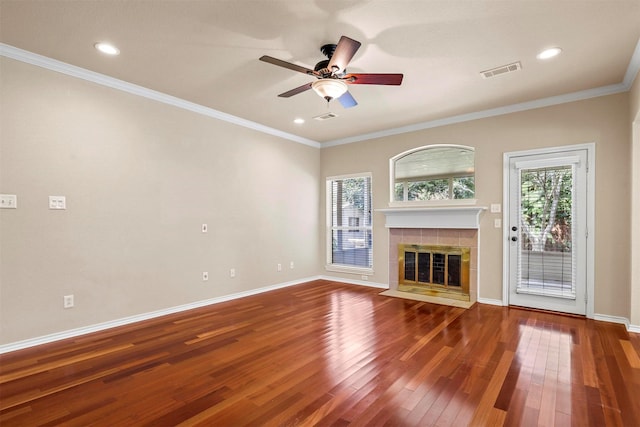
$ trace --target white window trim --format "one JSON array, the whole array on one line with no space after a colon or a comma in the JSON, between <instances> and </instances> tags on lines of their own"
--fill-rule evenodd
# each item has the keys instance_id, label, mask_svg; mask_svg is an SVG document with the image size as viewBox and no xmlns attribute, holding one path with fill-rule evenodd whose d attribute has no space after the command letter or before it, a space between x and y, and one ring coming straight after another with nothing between
<instances>
[{"instance_id":1,"label":"white window trim","mask_svg":"<svg viewBox=\"0 0 640 427\"><path fill-rule=\"evenodd\" d=\"M398 154L389 159L389 207L418 206L444 206L467 205L476 205L476 198L470 199L453 199L417 201L410 201L406 200L400 201L396 201L394 197L395 193L395 162L399 159L410 154L426 149L447 147L454 148L463 148L474 152L474 157L476 149L475 147L458 144L431 144L429 145L413 148ZM475 181L475 169L473 175Z\"/></svg>"},{"instance_id":2,"label":"white window trim","mask_svg":"<svg viewBox=\"0 0 640 427\"><path fill-rule=\"evenodd\" d=\"M370 191L372 215L373 215L373 180L371 172L365 172L333 176L326 177L325 182L326 204L325 219L326 217L325 234L326 235L325 242L326 247L325 270L327 271L352 274L367 275L374 275L373 264L372 258L372 267L359 267L355 266L331 263L332 257L332 205L331 182L339 179L360 178L369 178L371 183L371 191ZM358 227L371 230L372 242L372 252L374 247L373 224L373 216L371 226L363 227Z\"/></svg>"}]
</instances>

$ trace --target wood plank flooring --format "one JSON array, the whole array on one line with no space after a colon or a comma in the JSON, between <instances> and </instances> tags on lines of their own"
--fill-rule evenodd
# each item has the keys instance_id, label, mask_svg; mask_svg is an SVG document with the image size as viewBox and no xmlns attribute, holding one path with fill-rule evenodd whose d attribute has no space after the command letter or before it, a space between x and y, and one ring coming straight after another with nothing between
<instances>
[{"instance_id":1,"label":"wood plank flooring","mask_svg":"<svg viewBox=\"0 0 640 427\"><path fill-rule=\"evenodd\" d=\"M11 353L0 355L0 426L194 426L348 426L538 426L640 426L640 336L627 333L622 325L518 309L475 304L470 310L377 295L380 290L322 280Z\"/></svg>"}]
</instances>

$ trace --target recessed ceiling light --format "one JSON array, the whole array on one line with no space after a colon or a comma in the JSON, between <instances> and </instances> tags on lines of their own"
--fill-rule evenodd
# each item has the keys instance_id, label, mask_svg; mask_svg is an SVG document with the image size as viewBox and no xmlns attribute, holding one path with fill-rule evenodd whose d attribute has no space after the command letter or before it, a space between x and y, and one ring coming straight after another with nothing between
<instances>
[{"instance_id":1,"label":"recessed ceiling light","mask_svg":"<svg viewBox=\"0 0 640 427\"><path fill-rule=\"evenodd\" d=\"M116 47L111 44L103 42L99 42L94 44L94 47L101 52L110 55L118 55L121 51Z\"/></svg>"},{"instance_id":2,"label":"recessed ceiling light","mask_svg":"<svg viewBox=\"0 0 640 427\"><path fill-rule=\"evenodd\" d=\"M297 124L302 124L306 121L304 119L300 118L296 118L295 120L294 118L294 123Z\"/></svg>"},{"instance_id":3,"label":"recessed ceiling light","mask_svg":"<svg viewBox=\"0 0 640 427\"><path fill-rule=\"evenodd\" d=\"M562 49L558 47L554 47L552 48L546 49L541 52L537 55L537 58L543 60L552 58L558 55L562 52Z\"/></svg>"}]
</instances>

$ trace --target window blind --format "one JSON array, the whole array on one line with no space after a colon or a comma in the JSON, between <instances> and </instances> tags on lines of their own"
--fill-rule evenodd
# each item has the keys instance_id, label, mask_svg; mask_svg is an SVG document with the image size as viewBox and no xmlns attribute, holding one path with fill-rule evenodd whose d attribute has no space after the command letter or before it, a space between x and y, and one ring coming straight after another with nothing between
<instances>
[{"instance_id":1,"label":"window blind","mask_svg":"<svg viewBox=\"0 0 640 427\"><path fill-rule=\"evenodd\" d=\"M333 266L342 266L371 269L372 265L372 246L371 179L369 175L341 177L327 179L328 195L328 210L329 226L328 233L329 239L327 243L330 247L328 263Z\"/></svg>"}]
</instances>

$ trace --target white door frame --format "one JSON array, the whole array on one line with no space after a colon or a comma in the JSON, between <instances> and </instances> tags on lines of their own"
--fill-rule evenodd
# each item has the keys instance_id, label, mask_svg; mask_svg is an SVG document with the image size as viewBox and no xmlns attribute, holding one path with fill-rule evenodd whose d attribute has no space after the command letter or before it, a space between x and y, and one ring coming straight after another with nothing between
<instances>
[{"instance_id":1,"label":"white door frame","mask_svg":"<svg viewBox=\"0 0 640 427\"><path fill-rule=\"evenodd\" d=\"M595 158L596 143L581 144L565 146L544 148L513 152L504 152L503 157L503 216L502 220L503 228L503 279L502 305L509 306L509 252L510 248L509 231L509 211L506 207L510 206L510 181L509 164L512 157L530 155L551 154L571 150L578 150L583 149L587 151L587 213L587 228L588 232L586 254L587 269L586 274L586 294L587 298L586 313L587 318L594 318L594 305L595 259L594 253L595 245Z\"/></svg>"}]
</instances>

